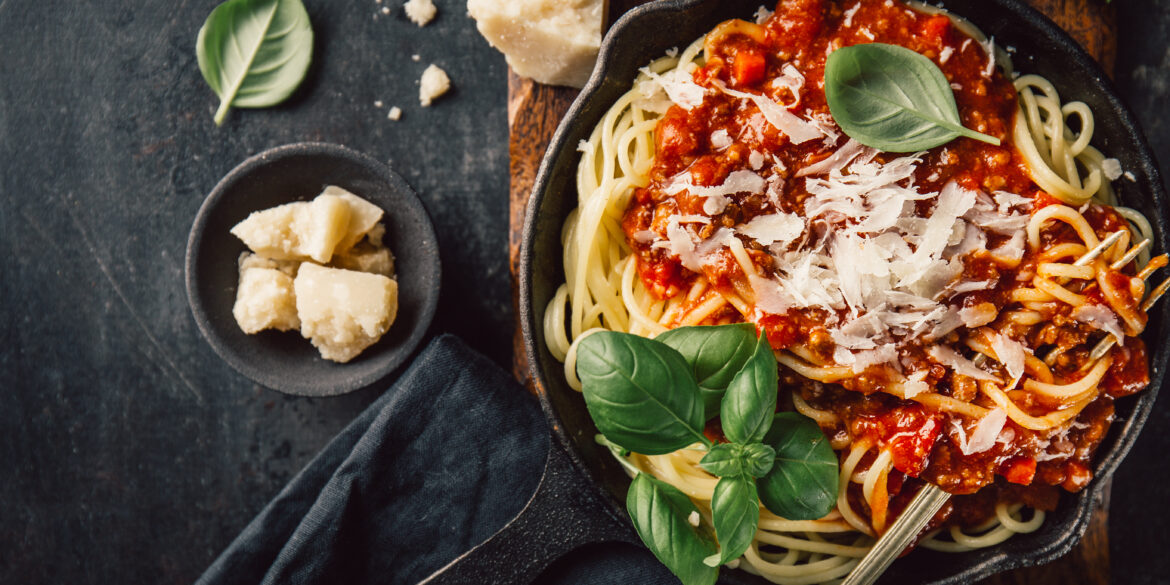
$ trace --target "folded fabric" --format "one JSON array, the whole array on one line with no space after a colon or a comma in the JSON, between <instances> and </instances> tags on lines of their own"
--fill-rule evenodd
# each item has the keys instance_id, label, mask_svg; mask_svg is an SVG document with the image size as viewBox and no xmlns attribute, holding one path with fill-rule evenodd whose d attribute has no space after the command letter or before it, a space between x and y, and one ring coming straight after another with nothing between
<instances>
[{"instance_id":1,"label":"folded fabric","mask_svg":"<svg viewBox=\"0 0 1170 585\"><path fill-rule=\"evenodd\" d=\"M505 372L449 334L432 341L400 379L349 425L265 507L197 581L197 585L416 583L491 536L521 511L538 485L551 439L538 403ZM553 563L535 582L563 584L634 583L678 583L644 548L618 543L587 545Z\"/></svg>"}]
</instances>

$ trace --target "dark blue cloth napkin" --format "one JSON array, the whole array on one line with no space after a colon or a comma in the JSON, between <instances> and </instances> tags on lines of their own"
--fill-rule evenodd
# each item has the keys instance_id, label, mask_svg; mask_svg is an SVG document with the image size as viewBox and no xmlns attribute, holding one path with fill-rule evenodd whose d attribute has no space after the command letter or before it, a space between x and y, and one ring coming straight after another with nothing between
<instances>
[{"instance_id":1,"label":"dark blue cloth napkin","mask_svg":"<svg viewBox=\"0 0 1170 585\"><path fill-rule=\"evenodd\" d=\"M521 511L538 484L551 438L538 403L511 376L452 336L444 335L433 341L394 385L365 410L271 501L199 579L196 585L417 583L496 532ZM645 549L617 542L587 545L554 562L535 582L558 584L678 583Z\"/></svg>"}]
</instances>

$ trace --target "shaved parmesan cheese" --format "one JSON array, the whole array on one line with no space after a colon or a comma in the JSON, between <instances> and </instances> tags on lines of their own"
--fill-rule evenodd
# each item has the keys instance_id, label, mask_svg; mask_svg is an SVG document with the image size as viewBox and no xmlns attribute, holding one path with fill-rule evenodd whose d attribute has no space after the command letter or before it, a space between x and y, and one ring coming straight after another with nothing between
<instances>
[{"instance_id":1,"label":"shaved parmesan cheese","mask_svg":"<svg viewBox=\"0 0 1170 585\"><path fill-rule=\"evenodd\" d=\"M793 144L799 144L819 137L824 134L814 125L790 112L786 107L765 96L747 93L729 89L721 83L716 81L715 86L725 93L734 97L751 100L755 104L769 124L788 137Z\"/></svg>"},{"instance_id":2,"label":"shaved parmesan cheese","mask_svg":"<svg viewBox=\"0 0 1170 585\"><path fill-rule=\"evenodd\" d=\"M786 88L792 93L794 100L788 107L794 107L800 104L800 92L805 82L805 78L801 72L794 66L790 63L786 63L781 69L780 75L773 79L771 83L772 87L777 89Z\"/></svg>"},{"instance_id":3,"label":"shaved parmesan cheese","mask_svg":"<svg viewBox=\"0 0 1170 585\"><path fill-rule=\"evenodd\" d=\"M927 351L928 355L943 365L951 368L955 373L965 375L979 380L992 381L999 381L995 376L979 368L971 361L962 356L949 347L942 345L933 345Z\"/></svg>"},{"instance_id":4,"label":"shaved parmesan cheese","mask_svg":"<svg viewBox=\"0 0 1170 585\"><path fill-rule=\"evenodd\" d=\"M826 174L834 170L840 171L860 155L867 155L863 158L867 162L873 158L878 151L862 144L851 138L844 145L829 156L822 160L802 168L796 173L796 177L821 174Z\"/></svg>"},{"instance_id":5,"label":"shaved parmesan cheese","mask_svg":"<svg viewBox=\"0 0 1170 585\"><path fill-rule=\"evenodd\" d=\"M1071 316L1078 321L1085 323L1114 336L1119 345L1124 345L1125 336L1118 318L1114 312L1106 306L1093 303L1086 303L1074 309Z\"/></svg>"},{"instance_id":6,"label":"shaved parmesan cheese","mask_svg":"<svg viewBox=\"0 0 1170 585\"><path fill-rule=\"evenodd\" d=\"M643 67L639 70L659 85L673 103L689 111L691 109L701 104L706 94L706 89L696 84L690 74L679 69L674 69L664 74L660 75L654 72L647 67Z\"/></svg>"},{"instance_id":7,"label":"shaved parmesan cheese","mask_svg":"<svg viewBox=\"0 0 1170 585\"><path fill-rule=\"evenodd\" d=\"M852 20L854 16L860 8L860 1L848 9L843 12L844 19L842 25L844 28L848 28L852 27Z\"/></svg>"},{"instance_id":8,"label":"shaved parmesan cheese","mask_svg":"<svg viewBox=\"0 0 1170 585\"><path fill-rule=\"evenodd\" d=\"M958 311L958 314L962 320L964 325L969 328L978 328L991 322L998 316L998 310L994 304L985 302L971 307L966 307Z\"/></svg>"},{"instance_id":9,"label":"shaved parmesan cheese","mask_svg":"<svg viewBox=\"0 0 1170 585\"><path fill-rule=\"evenodd\" d=\"M704 205L704 212L710 215L716 215L722 212L730 201L727 196L743 192L759 194L764 192L766 182L761 176L750 170L737 170L729 174L722 185L710 187L702 187L691 185L688 174L683 181L675 180L663 189L668 195L675 195L685 190L698 197L706 198Z\"/></svg>"},{"instance_id":10,"label":"shaved parmesan cheese","mask_svg":"<svg viewBox=\"0 0 1170 585\"><path fill-rule=\"evenodd\" d=\"M768 10L764 5L759 6L754 14L754 17L756 24L761 24L770 18L773 13L772 11Z\"/></svg>"},{"instance_id":11,"label":"shaved parmesan cheese","mask_svg":"<svg viewBox=\"0 0 1170 585\"><path fill-rule=\"evenodd\" d=\"M928 372L927 370L921 370L910 375L902 385L903 391L903 397L906 399L912 399L913 397L930 391L929 385L925 382L925 378Z\"/></svg>"},{"instance_id":12,"label":"shaved parmesan cheese","mask_svg":"<svg viewBox=\"0 0 1170 585\"><path fill-rule=\"evenodd\" d=\"M773 214L757 216L745 225L738 228L739 232L752 238L765 246L775 243L786 244L798 238L804 230L804 222L798 215L780 212Z\"/></svg>"},{"instance_id":13,"label":"shaved parmesan cheese","mask_svg":"<svg viewBox=\"0 0 1170 585\"><path fill-rule=\"evenodd\" d=\"M996 408L991 410L979 420L969 438L961 421L955 417L950 419L952 428L957 436L960 450L965 455L971 455L984 452L992 448L996 443L997 438L1003 429L1008 417L1003 410Z\"/></svg>"},{"instance_id":14,"label":"shaved parmesan cheese","mask_svg":"<svg viewBox=\"0 0 1170 585\"><path fill-rule=\"evenodd\" d=\"M993 332L989 336L992 348L1001 364L1003 364L1010 378L1014 380L1020 378L1025 370L1025 361L1031 352L1021 343L1002 334Z\"/></svg>"},{"instance_id":15,"label":"shaved parmesan cheese","mask_svg":"<svg viewBox=\"0 0 1170 585\"><path fill-rule=\"evenodd\" d=\"M839 365L849 366L855 374L861 374L872 366L892 362L897 359L898 354L893 343L873 349L854 352L838 346L834 353L834 359Z\"/></svg>"},{"instance_id":16,"label":"shaved parmesan cheese","mask_svg":"<svg viewBox=\"0 0 1170 585\"><path fill-rule=\"evenodd\" d=\"M755 301L758 308L768 313L775 314L785 314L791 307L790 297L784 293L779 282L754 275L749 275L749 282L756 296Z\"/></svg>"}]
</instances>

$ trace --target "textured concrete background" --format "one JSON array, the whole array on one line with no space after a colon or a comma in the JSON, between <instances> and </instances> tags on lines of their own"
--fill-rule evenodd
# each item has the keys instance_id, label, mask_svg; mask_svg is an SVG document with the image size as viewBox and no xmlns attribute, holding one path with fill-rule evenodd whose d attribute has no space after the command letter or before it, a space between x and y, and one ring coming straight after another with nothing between
<instances>
[{"instance_id":1,"label":"textured concrete background","mask_svg":"<svg viewBox=\"0 0 1170 585\"><path fill-rule=\"evenodd\" d=\"M0 583L190 583L280 487L386 384L334 399L292 398L255 386L223 364L203 341L188 312L182 270L188 229L203 198L223 175L249 155L274 145L306 140L342 143L386 161L418 192L436 224L443 255L443 294L433 330L453 332L506 368L510 363L512 320L507 262L508 175L505 62L477 35L461 0L438 0L439 18L423 30L406 21L396 0L392 15L383 16L374 0L306 1L318 40L308 79L288 103L267 110L234 110L222 129L210 121L218 101L200 78L193 49L196 32L218 0L132 1L0 0L0 389ZM1115 583L1163 583L1170 573L1165 453L1170 452L1170 409L1159 409L1116 478L1109 531ZM1152 0L1115 0L1121 18L1117 83L1142 122L1166 172L1170 170L1170 44L1170 4ZM455 89L429 109L418 106L416 81L428 62L448 70ZM399 123L385 119L392 104L405 110Z\"/></svg>"}]
</instances>

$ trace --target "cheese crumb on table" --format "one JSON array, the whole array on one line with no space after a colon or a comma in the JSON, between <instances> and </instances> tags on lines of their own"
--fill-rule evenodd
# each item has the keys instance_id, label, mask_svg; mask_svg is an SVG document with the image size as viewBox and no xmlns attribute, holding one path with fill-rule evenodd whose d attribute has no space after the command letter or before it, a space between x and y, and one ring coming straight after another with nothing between
<instances>
[{"instance_id":1,"label":"cheese crumb on table","mask_svg":"<svg viewBox=\"0 0 1170 585\"><path fill-rule=\"evenodd\" d=\"M408 0L404 5L405 12L409 19L415 23L420 27L424 26L428 23L435 17L437 10L432 0Z\"/></svg>"},{"instance_id":2,"label":"cheese crumb on table","mask_svg":"<svg viewBox=\"0 0 1170 585\"><path fill-rule=\"evenodd\" d=\"M387 117L391 120L398 121L401 117L402 111L398 106L394 106L389 109Z\"/></svg>"},{"instance_id":3,"label":"cheese crumb on table","mask_svg":"<svg viewBox=\"0 0 1170 585\"><path fill-rule=\"evenodd\" d=\"M604 0L468 0L468 12L476 20L478 29L491 45L504 53L508 64L518 74L546 84L583 87L590 75L600 47Z\"/></svg>"},{"instance_id":4,"label":"cheese crumb on table","mask_svg":"<svg viewBox=\"0 0 1170 585\"><path fill-rule=\"evenodd\" d=\"M421 106L428 107L433 101L448 91L450 87L450 81L445 71L432 63L424 71L420 80L420 88L419 93Z\"/></svg>"}]
</instances>

